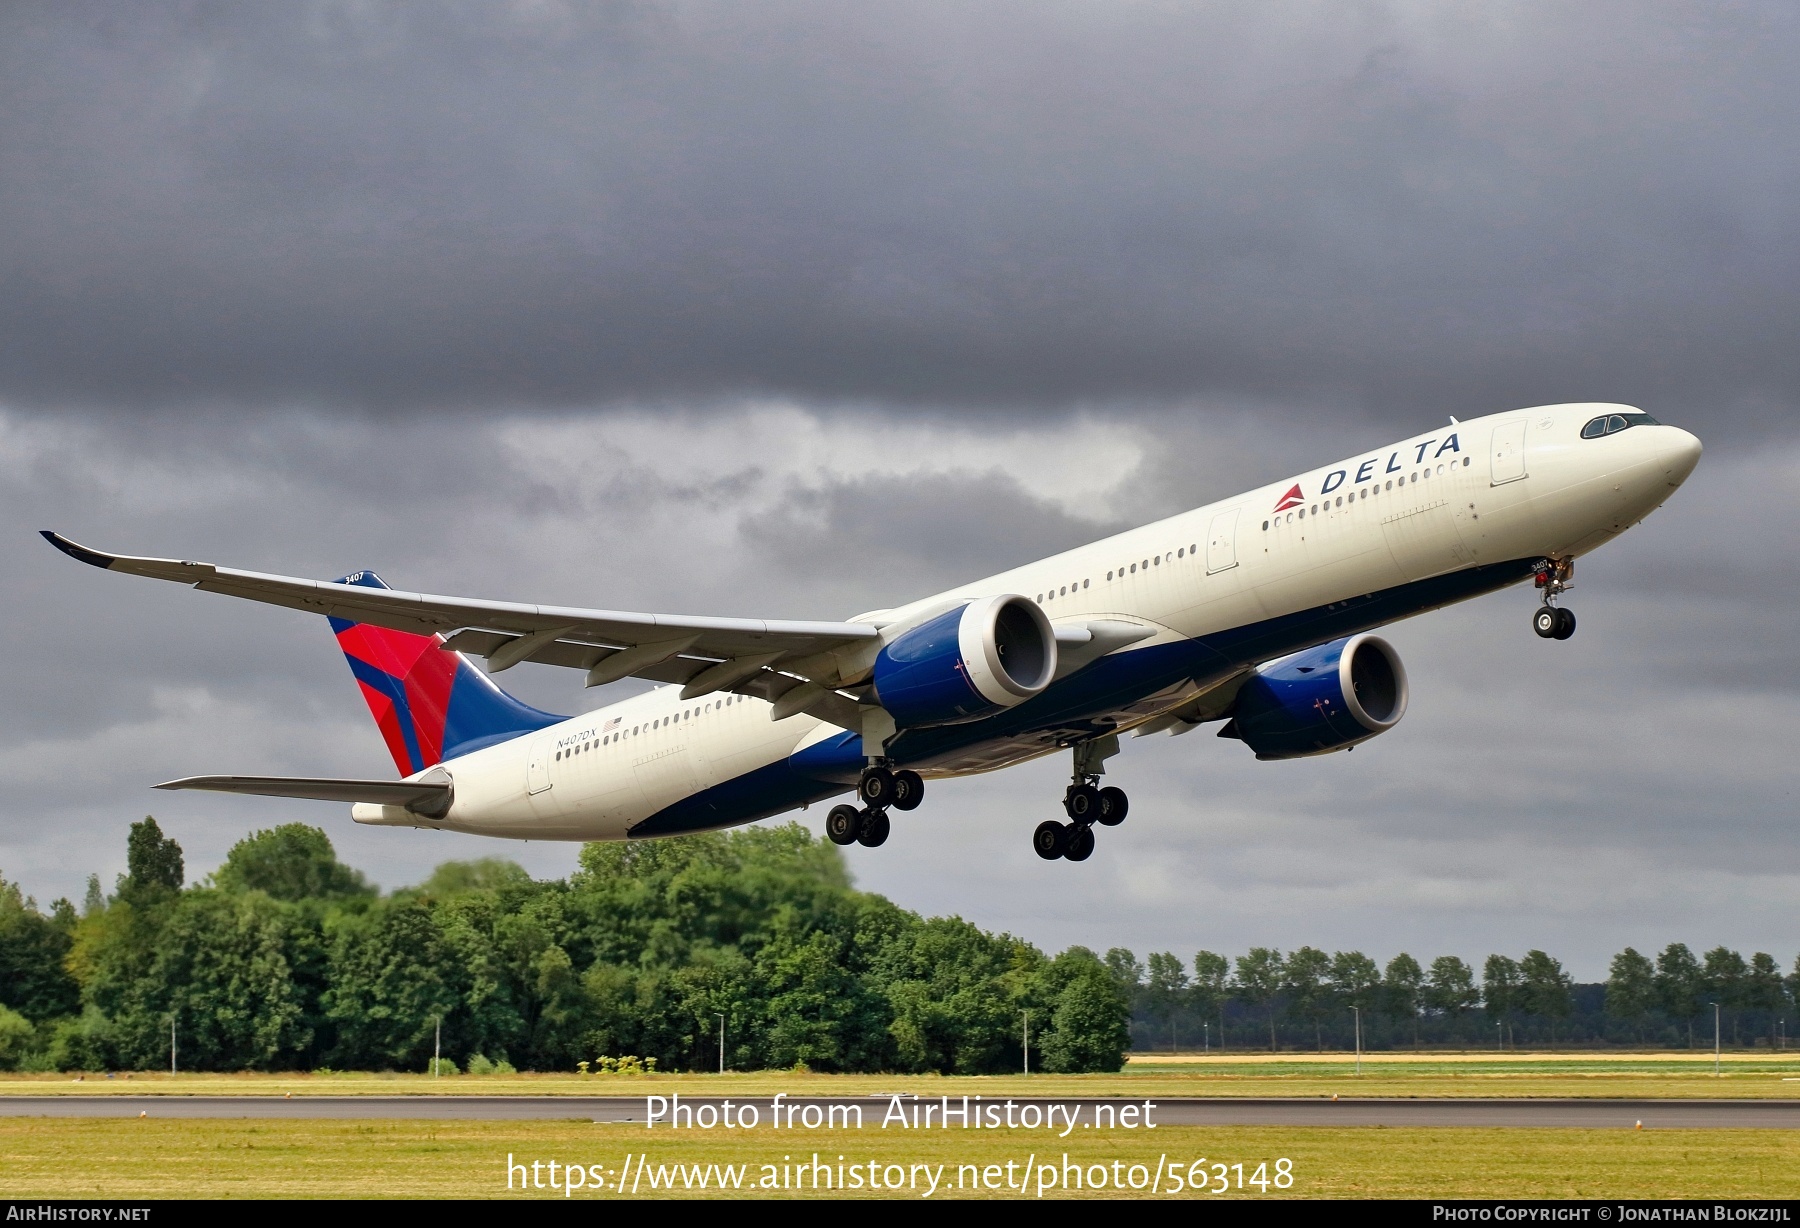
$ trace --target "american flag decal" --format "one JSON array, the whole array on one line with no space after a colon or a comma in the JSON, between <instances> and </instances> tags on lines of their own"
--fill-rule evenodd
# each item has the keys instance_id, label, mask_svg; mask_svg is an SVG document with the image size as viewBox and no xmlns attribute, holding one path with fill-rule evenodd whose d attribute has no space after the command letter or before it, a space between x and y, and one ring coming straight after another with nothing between
<instances>
[{"instance_id":1,"label":"american flag decal","mask_svg":"<svg viewBox=\"0 0 1800 1228\"><path fill-rule=\"evenodd\" d=\"M602 732L609 732L621 724L622 717L615 717L608 720L603 727Z\"/></svg>"}]
</instances>

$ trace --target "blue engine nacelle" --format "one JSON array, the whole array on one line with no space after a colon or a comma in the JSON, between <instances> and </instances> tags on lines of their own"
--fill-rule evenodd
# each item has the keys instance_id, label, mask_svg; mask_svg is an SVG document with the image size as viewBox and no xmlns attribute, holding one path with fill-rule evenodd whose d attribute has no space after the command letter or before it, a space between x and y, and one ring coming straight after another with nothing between
<instances>
[{"instance_id":1,"label":"blue engine nacelle","mask_svg":"<svg viewBox=\"0 0 1800 1228\"><path fill-rule=\"evenodd\" d=\"M1299 653L1264 666L1239 692L1232 721L1219 735L1239 737L1263 760L1305 757L1347 748L1388 730L1404 716L1408 698L1407 676L1396 652L1386 641L1365 633Z\"/></svg>"},{"instance_id":2,"label":"blue engine nacelle","mask_svg":"<svg viewBox=\"0 0 1800 1228\"><path fill-rule=\"evenodd\" d=\"M1056 641L1049 620L1038 605L1024 596L1004 595L975 600L901 633L880 651L873 670L875 696L900 728L953 724L978 719L1017 705L1045 690L1054 676L1057 663Z\"/></svg>"}]
</instances>

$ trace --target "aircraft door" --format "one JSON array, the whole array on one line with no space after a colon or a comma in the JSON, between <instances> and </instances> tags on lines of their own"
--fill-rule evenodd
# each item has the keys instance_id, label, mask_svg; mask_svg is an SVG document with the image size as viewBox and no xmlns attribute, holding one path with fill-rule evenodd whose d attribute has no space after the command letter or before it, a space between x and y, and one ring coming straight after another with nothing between
<instances>
[{"instance_id":1,"label":"aircraft door","mask_svg":"<svg viewBox=\"0 0 1800 1228\"><path fill-rule=\"evenodd\" d=\"M1493 429L1491 451L1491 485L1496 486L1526 477L1525 436L1528 421L1523 418L1499 424Z\"/></svg>"},{"instance_id":2,"label":"aircraft door","mask_svg":"<svg viewBox=\"0 0 1800 1228\"><path fill-rule=\"evenodd\" d=\"M1237 566L1235 545L1240 509L1233 509L1214 515L1208 533L1206 563L1208 574L1215 574Z\"/></svg>"},{"instance_id":3,"label":"aircraft door","mask_svg":"<svg viewBox=\"0 0 1800 1228\"><path fill-rule=\"evenodd\" d=\"M553 739L545 737L534 740L529 748L527 769L528 779L528 793L533 795L548 791L552 786L550 771L550 764L553 751Z\"/></svg>"}]
</instances>

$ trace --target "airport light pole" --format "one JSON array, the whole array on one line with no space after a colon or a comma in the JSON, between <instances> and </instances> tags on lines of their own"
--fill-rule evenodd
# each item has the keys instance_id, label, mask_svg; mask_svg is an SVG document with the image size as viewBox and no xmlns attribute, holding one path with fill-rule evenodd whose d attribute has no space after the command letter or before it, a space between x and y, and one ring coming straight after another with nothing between
<instances>
[{"instance_id":1,"label":"airport light pole","mask_svg":"<svg viewBox=\"0 0 1800 1228\"><path fill-rule=\"evenodd\" d=\"M1023 1012L1023 1073L1029 1076L1029 1010Z\"/></svg>"},{"instance_id":2,"label":"airport light pole","mask_svg":"<svg viewBox=\"0 0 1800 1228\"><path fill-rule=\"evenodd\" d=\"M1714 1006L1715 1014L1715 1078L1720 1077L1720 1054L1721 1046L1720 1035L1720 1005L1716 1001L1710 1004Z\"/></svg>"},{"instance_id":3,"label":"airport light pole","mask_svg":"<svg viewBox=\"0 0 1800 1228\"><path fill-rule=\"evenodd\" d=\"M171 1011L170 1024L170 1068L172 1078L177 1074L177 1049L176 1026L176 1014Z\"/></svg>"},{"instance_id":4,"label":"airport light pole","mask_svg":"<svg viewBox=\"0 0 1800 1228\"><path fill-rule=\"evenodd\" d=\"M1356 1076L1360 1078L1361 1067L1360 1018L1360 1008L1353 1004L1350 1008L1354 1013L1356 1063L1355 1070Z\"/></svg>"},{"instance_id":5,"label":"airport light pole","mask_svg":"<svg viewBox=\"0 0 1800 1228\"><path fill-rule=\"evenodd\" d=\"M439 1077L441 1060L441 1015L434 1016L434 1055L432 1073L434 1078Z\"/></svg>"},{"instance_id":6,"label":"airport light pole","mask_svg":"<svg viewBox=\"0 0 1800 1228\"><path fill-rule=\"evenodd\" d=\"M725 1059L726 1025L724 1013L717 1013L720 1024L719 1049L719 1073L722 1077L725 1072Z\"/></svg>"}]
</instances>

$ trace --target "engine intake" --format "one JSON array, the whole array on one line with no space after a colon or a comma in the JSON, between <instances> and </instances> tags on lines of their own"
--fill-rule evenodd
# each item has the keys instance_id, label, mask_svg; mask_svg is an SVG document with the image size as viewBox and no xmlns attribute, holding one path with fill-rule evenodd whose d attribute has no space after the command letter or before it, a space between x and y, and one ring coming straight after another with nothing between
<instances>
[{"instance_id":1,"label":"engine intake","mask_svg":"<svg viewBox=\"0 0 1800 1228\"><path fill-rule=\"evenodd\" d=\"M1408 678L1396 651L1384 640L1366 633L1317 647L1266 665L1240 690L1233 719L1220 736L1238 736L1263 760L1305 757L1347 748L1391 729L1403 716L1408 702Z\"/></svg>"},{"instance_id":2,"label":"engine intake","mask_svg":"<svg viewBox=\"0 0 1800 1228\"><path fill-rule=\"evenodd\" d=\"M1056 673L1057 651L1053 629L1040 606L1020 595L1002 595L975 600L901 633L881 650L872 672L876 697L901 728L969 722L1017 705L1044 691Z\"/></svg>"}]
</instances>

